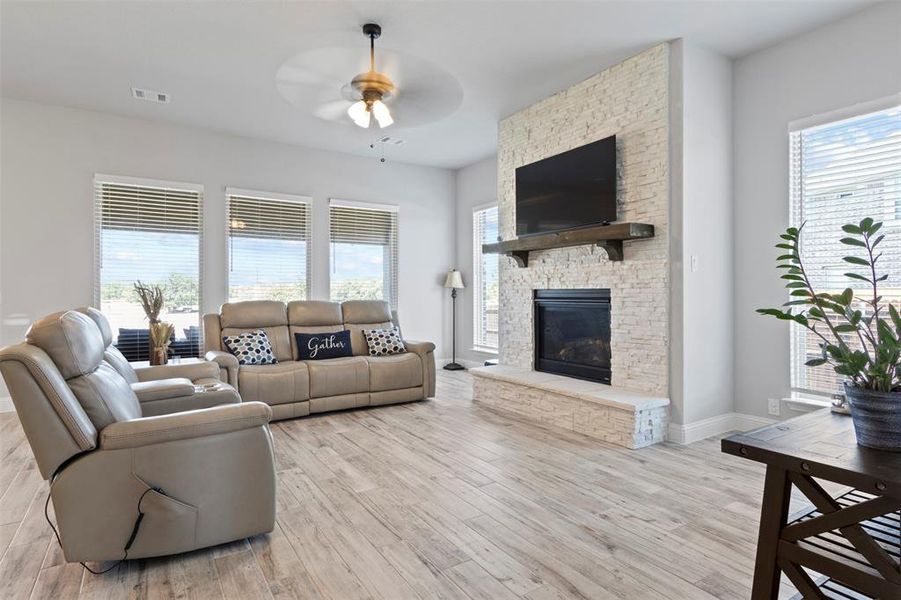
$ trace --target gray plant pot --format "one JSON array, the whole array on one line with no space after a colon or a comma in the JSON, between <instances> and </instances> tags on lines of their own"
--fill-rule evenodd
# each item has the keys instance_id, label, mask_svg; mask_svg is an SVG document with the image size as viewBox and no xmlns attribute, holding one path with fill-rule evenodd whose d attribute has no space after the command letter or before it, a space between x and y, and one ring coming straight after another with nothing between
<instances>
[{"instance_id":1,"label":"gray plant pot","mask_svg":"<svg viewBox=\"0 0 901 600\"><path fill-rule=\"evenodd\" d=\"M897 452L901 452L901 392L879 392L859 389L845 384L845 393L851 407L851 413L857 439L859 445L869 448Z\"/></svg>"}]
</instances>

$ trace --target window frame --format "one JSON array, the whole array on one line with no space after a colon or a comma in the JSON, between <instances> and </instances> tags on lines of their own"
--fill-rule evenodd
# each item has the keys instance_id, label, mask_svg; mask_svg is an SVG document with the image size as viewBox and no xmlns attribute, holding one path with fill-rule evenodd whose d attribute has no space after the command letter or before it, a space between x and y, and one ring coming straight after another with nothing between
<instances>
[{"instance_id":1,"label":"window frame","mask_svg":"<svg viewBox=\"0 0 901 600\"><path fill-rule=\"evenodd\" d=\"M306 204L307 215L306 222L307 227L306 254L306 300L313 299L313 273L315 254L314 245L314 204L312 196L263 191L227 186L225 190L225 232L226 240L226 302L232 302L231 293L232 264L231 223L231 198L235 197Z\"/></svg>"},{"instance_id":2,"label":"window frame","mask_svg":"<svg viewBox=\"0 0 901 600\"><path fill-rule=\"evenodd\" d=\"M391 279L388 286L392 293L387 301L392 310L398 310L400 288L399 283L400 258L401 254L400 215L400 206L395 204L368 202L343 199L333 197L328 200L328 266L327 270L328 274L327 297L330 301L337 301L332 298L332 282L333 252L332 239L333 235L331 219L332 215L332 208L345 208L376 211L393 213L395 217L394 232L394 254L390 269Z\"/></svg>"},{"instance_id":3,"label":"window frame","mask_svg":"<svg viewBox=\"0 0 901 600\"><path fill-rule=\"evenodd\" d=\"M473 292L472 296L473 326L472 351L495 355L499 354L499 342L497 348L486 344L480 344L484 339L480 334L480 325L482 317L480 309L482 304L481 291L482 280L484 276L482 270L482 259L485 255L481 251L482 242L477 240L477 221L479 214L492 209L497 210L499 219L499 205L496 201L472 207L473 267L472 288Z\"/></svg>"},{"instance_id":4,"label":"window frame","mask_svg":"<svg viewBox=\"0 0 901 600\"><path fill-rule=\"evenodd\" d=\"M197 297L198 307L197 326L202 330L202 322L204 294L204 229L205 189L203 184L140 177L95 173L92 180L93 208L93 271L92 294L93 306L100 309L102 305L102 282L101 278L103 257L103 234L102 219L103 211L100 190L104 184L135 187L152 188L197 194L197 274Z\"/></svg>"},{"instance_id":5,"label":"window frame","mask_svg":"<svg viewBox=\"0 0 901 600\"><path fill-rule=\"evenodd\" d=\"M874 100L795 120L788 124L788 171L789 222L792 227L799 227L805 219L802 215L804 211L803 168L801 162L803 155L802 135L806 131L823 127L836 125L842 122L901 107L901 93ZM803 356L799 357L798 352L802 350L801 338L806 330L796 323L789 323L789 349L790 393L792 398L806 398L817 399L830 398L841 392L829 392L802 386L798 371L809 368L803 365Z\"/></svg>"}]
</instances>

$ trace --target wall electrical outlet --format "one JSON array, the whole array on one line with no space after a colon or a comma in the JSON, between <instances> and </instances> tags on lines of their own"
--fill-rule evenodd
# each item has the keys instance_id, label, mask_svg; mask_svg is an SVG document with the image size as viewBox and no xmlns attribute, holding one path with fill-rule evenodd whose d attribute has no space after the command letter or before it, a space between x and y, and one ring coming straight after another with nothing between
<instances>
[{"instance_id":1,"label":"wall electrical outlet","mask_svg":"<svg viewBox=\"0 0 901 600\"><path fill-rule=\"evenodd\" d=\"M769 398L768 403L768 415L779 416L781 413L781 403L780 399Z\"/></svg>"}]
</instances>

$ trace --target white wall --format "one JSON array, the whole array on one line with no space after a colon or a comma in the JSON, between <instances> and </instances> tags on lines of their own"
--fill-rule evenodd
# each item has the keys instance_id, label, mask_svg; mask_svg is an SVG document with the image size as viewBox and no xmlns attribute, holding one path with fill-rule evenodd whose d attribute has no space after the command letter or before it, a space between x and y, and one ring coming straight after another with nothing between
<instances>
[{"instance_id":1,"label":"white wall","mask_svg":"<svg viewBox=\"0 0 901 600\"><path fill-rule=\"evenodd\" d=\"M0 115L2 129L0 201L0 258L2 319L23 312L30 320L57 310L91 304L93 280L93 175L101 173L204 184L204 247L202 311L215 311L226 298L227 280L224 190L225 186L312 196L314 201L312 298L328 298L328 201L329 197L399 205L399 313L406 337L435 341L439 358L449 354L450 302L440 285L447 269L454 263L454 173L449 170L406 165L226 135L190 128L81 110L3 99ZM5 324L0 329L0 345L22 340L25 327Z\"/></svg>"},{"instance_id":2,"label":"white wall","mask_svg":"<svg viewBox=\"0 0 901 600\"><path fill-rule=\"evenodd\" d=\"M486 359L494 358L498 355L473 350L474 327L473 266L473 250L474 244L472 226L473 208L497 202L497 156L492 156L456 171L456 267L461 273L467 287L458 294L457 303L457 357L465 361L467 365L471 363L483 364Z\"/></svg>"},{"instance_id":3,"label":"white wall","mask_svg":"<svg viewBox=\"0 0 901 600\"><path fill-rule=\"evenodd\" d=\"M789 393L789 330L787 324L755 314L754 309L783 303L786 294L776 274L774 242L789 223L788 123L802 117L823 113L897 93L901 90L901 3L884 3L734 62L734 95L735 291L735 411L756 415L766 415L768 398L783 398Z\"/></svg>"},{"instance_id":4,"label":"white wall","mask_svg":"<svg viewBox=\"0 0 901 600\"><path fill-rule=\"evenodd\" d=\"M732 63L727 57L686 42L683 46L682 135L683 148L682 173L682 245L680 266L682 270L683 422L687 424L733 411L733 288L732 271L733 249L732 136Z\"/></svg>"}]
</instances>

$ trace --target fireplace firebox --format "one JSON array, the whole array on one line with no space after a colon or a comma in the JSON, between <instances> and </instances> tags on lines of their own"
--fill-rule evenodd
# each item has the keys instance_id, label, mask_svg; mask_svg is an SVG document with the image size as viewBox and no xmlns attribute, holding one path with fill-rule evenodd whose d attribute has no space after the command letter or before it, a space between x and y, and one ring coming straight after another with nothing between
<instances>
[{"instance_id":1,"label":"fireplace firebox","mask_svg":"<svg viewBox=\"0 0 901 600\"><path fill-rule=\"evenodd\" d=\"M611 380L611 339L610 289L567 289L563 290L534 290L534 370L553 373L610 384Z\"/></svg>"}]
</instances>

